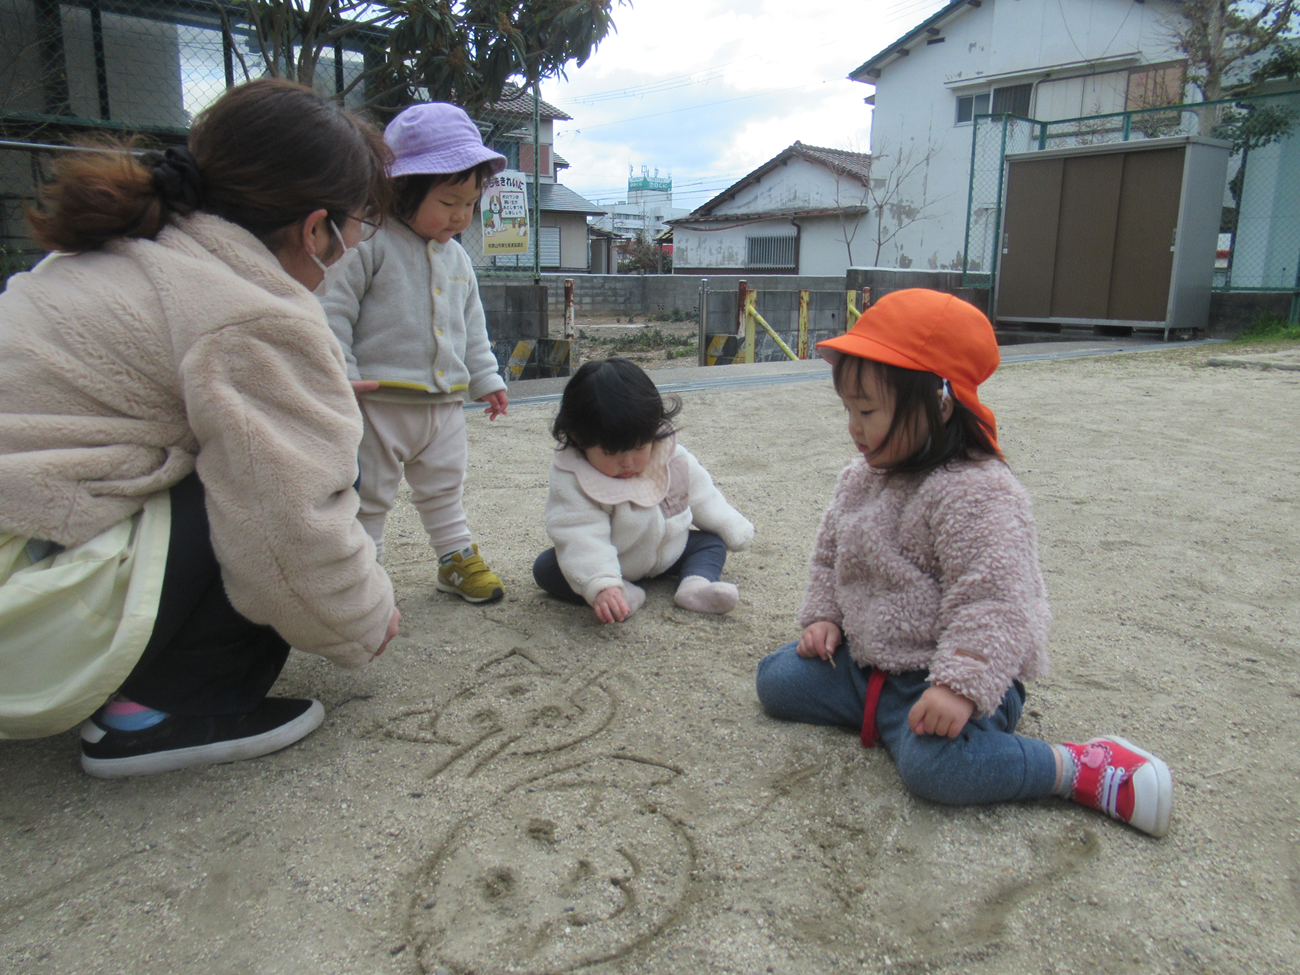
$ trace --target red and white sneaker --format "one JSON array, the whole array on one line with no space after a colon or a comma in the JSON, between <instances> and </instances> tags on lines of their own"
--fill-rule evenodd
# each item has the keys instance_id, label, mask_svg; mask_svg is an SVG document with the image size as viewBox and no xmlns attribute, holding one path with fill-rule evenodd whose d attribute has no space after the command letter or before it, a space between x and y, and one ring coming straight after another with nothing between
<instances>
[{"instance_id":1,"label":"red and white sneaker","mask_svg":"<svg viewBox=\"0 0 1300 975\"><path fill-rule=\"evenodd\" d=\"M1157 757L1117 736L1100 736L1083 744L1063 743L1075 757L1075 772L1071 798L1080 804L1096 809L1155 837L1163 837L1168 832L1172 800L1172 778L1167 765Z\"/></svg>"}]
</instances>

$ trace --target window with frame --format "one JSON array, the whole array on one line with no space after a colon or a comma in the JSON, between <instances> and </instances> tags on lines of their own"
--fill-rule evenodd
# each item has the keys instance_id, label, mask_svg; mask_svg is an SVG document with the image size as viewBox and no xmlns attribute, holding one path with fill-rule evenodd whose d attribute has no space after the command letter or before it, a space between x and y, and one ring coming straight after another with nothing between
<instances>
[{"instance_id":1,"label":"window with frame","mask_svg":"<svg viewBox=\"0 0 1300 975\"><path fill-rule=\"evenodd\" d=\"M1029 116L1033 85L1027 84L994 88L990 91L969 95L958 95L956 124L966 124L972 122L976 115L995 114L1010 114L1025 117Z\"/></svg>"},{"instance_id":2,"label":"window with frame","mask_svg":"<svg viewBox=\"0 0 1300 975\"><path fill-rule=\"evenodd\" d=\"M779 236L760 236L746 237L746 266L758 268L797 268L797 237L793 235L781 235Z\"/></svg>"},{"instance_id":3,"label":"window with frame","mask_svg":"<svg viewBox=\"0 0 1300 975\"><path fill-rule=\"evenodd\" d=\"M506 157L507 163L506 168L510 170L519 170L519 143L512 141L494 141L492 144L492 149L497 152Z\"/></svg>"},{"instance_id":4,"label":"window with frame","mask_svg":"<svg viewBox=\"0 0 1300 975\"><path fill-rule=\"evenodd\" d=\"M1179 104L1183 102L1186 66L1184 62L1167 62L1130 69L1124 110L1129 111Z\"/></svg>"}]
</instances>

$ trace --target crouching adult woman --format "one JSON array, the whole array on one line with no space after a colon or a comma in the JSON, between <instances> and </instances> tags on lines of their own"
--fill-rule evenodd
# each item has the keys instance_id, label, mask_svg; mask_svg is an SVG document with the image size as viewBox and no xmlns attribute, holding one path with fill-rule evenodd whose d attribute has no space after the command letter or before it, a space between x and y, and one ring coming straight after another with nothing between
<instances>
[{"instance_id":1,"label":"crouching adult woman","mask_svg":"<svg viewBox=\"0 0 1300 975\"><path fill-rule=\"evenodd\" d=\"M31 220L36 239L54 253L0 294L0 737L36 737L81 726L82 766L94 776L143 774L264 755L300 739L319 725L324 713L318 701L267 697L292 646L358 668L381 653L399 626L392 588L357 517L356 458L362 425L342 356L313 292L364 233L366 213L383 213L385 151L376 131L304 87L267 78L230 90L194 122L188 148L140 157L121 151L67 154Z\"/></svg>"}]
</instances>

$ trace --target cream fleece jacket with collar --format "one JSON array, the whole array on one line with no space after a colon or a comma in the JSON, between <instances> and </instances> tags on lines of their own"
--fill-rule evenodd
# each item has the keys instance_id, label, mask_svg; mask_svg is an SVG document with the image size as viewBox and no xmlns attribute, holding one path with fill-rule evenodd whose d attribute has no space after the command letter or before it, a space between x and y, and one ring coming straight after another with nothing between
<instances>
[{"instance_id":1,"label":"cream fleece jacket with collar","mask_svg":"<svg viewBox=\"0 0 1300 975\"><path fill-rule=\"evenodd\" d=\"M546 529L555 545L558 564L572 588L590 603L606 588L664 573L682 556L691 525L718 534L731 552L747 549L754 535L753 525L728 503L694 455L671 439L657 443L645 472L634 478L612 478L598 472L575 447L555 452L545 513Z\"/></svg>"},{"instance_id":2,"label":"cream fleece jacket with collar","mask_svg":"<svg viewBox=\"0 0 1300 975\"><path fill-rule=\"evenodd\" d=\"M932 679L973 700L980 715L994 712L1014 679L1045 675L1049 664L1047 641L1050 612L1038 554L1036 531L1028 495L1003 461L994 459L950 464L923 477L888 475L857 459L841 473L810 557L810 578L799 616L800 627L826 620L839 626L856 663L890 672L927 669Z\"/></svg>"},{"instance_id":3,"label":"cream fleece jacket with collar","mask_svg":"<svg viewBox=\"0 0 1300 975\"><path fill-rule=\"evenodd\" d=\"M470 258L458 241L426 241L399 220L391 219L370 239L359 244L342 274L322 301L331 327L343 348L350 379L376 380L406 390L430 394L437 398L475 400L506 387L490 342L476 278ZM368 395L384 397L384 388Z\"/></svg>"},{"instance_id":4,"label":"cream fleece jacket with collar","mask_svg":"<svg viewBox=\"0 0 1300 975\"><path fill-rule=\"evenodd\" d=\"M350 667L363 665L382 642L394 608L392 588L357 517L357 450L363 426L340 351L315 297L285 272L270 251L250 233L215 216L197 214L165 228L156 240L117 241L96 252L48 257L31 273L16 275L0 298L0 531L77 546L139 511L146 498L196 470L205 488L213 542L231 603L248 619L272 626L294 646Z\"/></svg>"}]
</instances>

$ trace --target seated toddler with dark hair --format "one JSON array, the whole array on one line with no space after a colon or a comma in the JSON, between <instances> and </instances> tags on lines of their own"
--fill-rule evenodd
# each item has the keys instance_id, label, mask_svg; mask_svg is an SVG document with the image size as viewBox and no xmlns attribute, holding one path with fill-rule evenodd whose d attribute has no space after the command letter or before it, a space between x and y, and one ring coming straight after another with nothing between
<instances>
[{"instance_id":1,"label":"seated toddler with dark hair","mask_svg":"<svg viewBox=\"0 0 1300 975\"><path fill-rule=\"evenodd\" d=\"M601 622L622 622L644 604L645 592L634 582L662 575L678 576L675 604L695 612L723 614L738 605L737 588L719 580L727 552L746 550L755 532L752 524L728 503L696 458L677 442L672 420L681 409L679 400L666 406L651 378L628 359L612 358L585 363L567 383L552 431L559 446L553 460L545 512L547 532L556 546L537 557L533 572L540 588L567 601L590 603Z\"/></svg>"}]
</instances>

